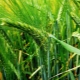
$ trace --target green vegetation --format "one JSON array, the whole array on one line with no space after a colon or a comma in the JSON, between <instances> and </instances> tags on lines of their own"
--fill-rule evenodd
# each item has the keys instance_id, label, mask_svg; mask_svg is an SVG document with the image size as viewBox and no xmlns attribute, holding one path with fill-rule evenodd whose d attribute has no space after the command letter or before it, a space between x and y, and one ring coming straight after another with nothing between
<instances>
[{"instance_id":1,"label":"green vegetation","mask_svg":"<svg viewBox=\"0 0 80 80\"><path fill-rule=\"evenodd\" d=\"M80 45L80 1L78 0L0 0L0 80L80 80L80 49L79 51Z\"/></svg>"}]
</instances>

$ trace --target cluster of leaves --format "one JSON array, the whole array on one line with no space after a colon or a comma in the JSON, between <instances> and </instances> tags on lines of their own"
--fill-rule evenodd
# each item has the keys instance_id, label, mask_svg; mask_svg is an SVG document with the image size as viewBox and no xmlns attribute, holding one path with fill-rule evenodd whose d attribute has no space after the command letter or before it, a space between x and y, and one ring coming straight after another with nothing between
<instances>
[{"instance_id":1,"label":"cluster of leaves","mask_svg":"<svg viewBox=\"0 0 80 80\"><path fill-rule=\"evenodd\" d=\"M80 5L79 0L71 0L73 1L67 0L38 0L14 0L8 1L10 0L0 0L0 72L2 73L3 77L4 80L30 80L28 79L35 80L41 80L39 79L46 80L61 80L68 80L72 79L71 80L79 79L80 77L79 73L80 73L78 70L80 66L79 67L80 62L79 64L80 58L79 60L80 50L76 48L80 48L79 44L80 44L79 39L80 41L80 33L79 35L80 29L79 30L80 25L80 21L79 16L80 16L79 11L80 8L79 3Z\"/></svg>"}]
</instances>

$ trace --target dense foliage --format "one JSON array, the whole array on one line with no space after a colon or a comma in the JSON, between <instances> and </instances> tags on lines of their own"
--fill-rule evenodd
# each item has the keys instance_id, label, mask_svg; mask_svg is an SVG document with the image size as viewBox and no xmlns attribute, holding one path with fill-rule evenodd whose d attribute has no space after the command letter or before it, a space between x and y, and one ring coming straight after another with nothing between
<instances>
[{"instance_id":1,"label":"dense foliage","mask_svg":"<svg viewBox=\"0 0 80 80\"><path fill-rule=\"evenodd\" d=\"M78 0L0 0L0 80L80 80L80 49L79 51L80 45L80 1Z\"/></svg>"}]
</instances>

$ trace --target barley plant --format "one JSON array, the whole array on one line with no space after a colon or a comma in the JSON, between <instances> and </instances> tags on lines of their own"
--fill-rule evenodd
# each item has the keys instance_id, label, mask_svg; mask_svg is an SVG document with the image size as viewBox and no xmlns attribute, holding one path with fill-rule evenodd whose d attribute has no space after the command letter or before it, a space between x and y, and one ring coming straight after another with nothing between
<instances>
[{"instance_id":1,"label":"barley plant","mask_svg":"<svg viewBox=\"0 0 80 80\"><path fill-rule=\"evenodd\" d=\"M0 80L80 80L80 49L79 51L80 45L80 0L0 0Z\"/></svg>"}]
</instances>

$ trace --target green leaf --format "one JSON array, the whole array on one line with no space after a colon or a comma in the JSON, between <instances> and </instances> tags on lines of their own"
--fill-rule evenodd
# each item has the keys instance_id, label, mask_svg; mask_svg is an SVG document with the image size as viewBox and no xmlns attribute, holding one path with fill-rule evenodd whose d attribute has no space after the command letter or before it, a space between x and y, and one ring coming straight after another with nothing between
<instances>
[{"instance_id":1,"label":"green leaf","mask_svg":"<svg viewBox=\"0 0 80 80\"><path fill-rule=\"evenodd\" d=\"M71 80L75 80L73 73L71 71L69 72L70 74Z\"/></svg>"},{"instance_id":2,"label":"green leaf","mask_svg":"<svg viewBox=\"0 0 80 80\"><path fill-rule=\"evenodd\" d=\"M58 39L54 36L53 35L49 35L50 37L54 39L58 42L66 49L71 52L73 52L79 55L80 55L80 50L64 42Z\"/></svg>"}]
</instances>

